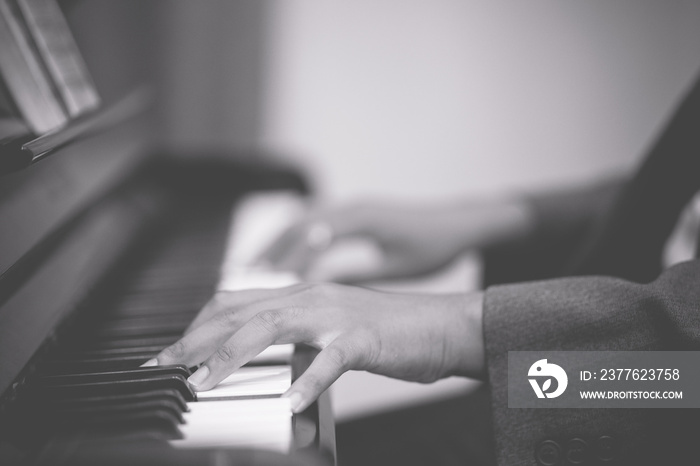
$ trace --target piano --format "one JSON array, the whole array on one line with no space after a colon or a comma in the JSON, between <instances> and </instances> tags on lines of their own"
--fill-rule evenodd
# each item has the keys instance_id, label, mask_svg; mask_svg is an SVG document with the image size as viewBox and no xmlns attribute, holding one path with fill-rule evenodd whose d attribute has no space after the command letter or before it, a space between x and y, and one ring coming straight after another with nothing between
<instances>
[{"instance_id":1,"label":"piano","mask_svg":"<svg viewBox=\"0 0 700 466\"><path fill-rule=\"evenodd\" d=\"M17 86L8 85L7 54L4 49L0 62L3 67L4 99L15 99L18 123L0 137L0 309L0 465L189 464L335 464L335 432L328 393L302 413L293 415L286 400L278 395L312 362L316 350L303 346L270 349L226 380L231 382L214 394L195 393L186 381L193 368L182 366L140 367L162 349L177 340L201 308L218 288L235 289L250 286L281 286L295 279L285 272L248 270L249 264L238 262L258 236L271 236L271 227L281 216L277 199L304 199L310 188L300 172L272 158L250 154L203 153L193 157L150 149L147 143L148 114L143 110L143 92L102 104L88 92L75 99L65 121L54 122L22 111ZM14 16L30 12L51 3L38 0L0 0L0 8L14 8ZM60 83L61 75L48 76L64 94L72 92ZM0 32L9 38L6 14ZM30 28L29 39L40 33ZM64 27L54 22L52 32ZM86 73L82 85L90 86Z\"/></svg>"}]
</instances>

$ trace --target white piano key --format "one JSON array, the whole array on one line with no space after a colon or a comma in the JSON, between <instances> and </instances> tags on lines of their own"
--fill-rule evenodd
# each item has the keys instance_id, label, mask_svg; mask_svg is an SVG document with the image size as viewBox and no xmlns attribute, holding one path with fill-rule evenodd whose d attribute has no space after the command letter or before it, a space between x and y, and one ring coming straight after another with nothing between
<instances>
[{"instance_id":1,"label":"white piano key","mask_svg":"<svg viewBox=\"0 0 700 466\"><path fill-rule=\"evenodd\" d=\"M291 409L289 399L285 397L275 397L273 398L234 399L214 401L195 401L187 402L188 411L183 413L184 418L197 415L201 413L225 413L229 414L234 413L239 416L250 415L260 416L268 414L276 414Z\"/></svg>"},{"instance_id":2,"label":"white piano key","mask_svg":"<svg viewBox=\"0 0 700 466\"><path fill-rule=\"evenodd\" d=\"M305 212L308 207L300 195L290 191L274 191L251 194L237 203L233 213L229 239L227 245L225 259L222 268L222 277L226 277L231 270L244 266L251 266L265 249L289 226Z\"/></svg>"},{"instance_id":3,"label":"white piano key","mask_svg":"<svg viewBox=\"0 0 700 466\"><path fill-rule=\"evenodd\" d=\"M197 399L201 401L212 400L221 400L239 397L264 396L281 395L291 386L291 365L279 366L242 367L221 382L217 386L210 390L206 391L197 392Z\"/></svg>"},{"instance_id":4,"label":"white piano key","mask_svg":"<svg viewBox=\"0 0 700 466\"><path fill-rule=\"evenodd\" d=\"M252 447L269 449L288 453L292 438L292 414L289 398L268 398L266 399L254 399L196 402L187 403L190 411L184 414L185 424L179 427L185 439L170 441L176 447L200 448L207 447Z\"/></svg>"},{"instance_id":5,"label":"white piano key","mask_svg":"<svg viewBox=\"0 0 700 466\"><path fill-rule=\"evenodd\" d=\"M224 291L235 291L247 289L271 289L284 287L299 283L299 278L295 273L286 271L275 271L258 267L236 267L229 267L226 272L221 277L217 289Z\"/></svg>"},{"instance_id":6,"label":"white piano key","mask_svg":"<svg viewBox=\"0 0 700 466\"><path fill-rule=\"evenodd\" d=\"M260 364L282 364L280 363L290 364L294 351L294 344L284 344L282 345L272 345L264 350L252 360L253 363Z\"/></svg>"}]
</instances>

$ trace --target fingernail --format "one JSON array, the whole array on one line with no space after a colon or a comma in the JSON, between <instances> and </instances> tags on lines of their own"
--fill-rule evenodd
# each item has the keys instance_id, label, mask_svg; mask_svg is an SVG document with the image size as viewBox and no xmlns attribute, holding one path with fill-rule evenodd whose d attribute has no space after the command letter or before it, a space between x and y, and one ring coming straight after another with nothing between
<instances>
[{"instance_id":1,"label":"fingernail","mask_svg":"<svg viewBox=\"0 0 700 466\"><path fill-rule=\"evenodd\" d=\"M291 408L294 413L298 413L300 410L301 405L303 400L302 401L302 396L300 393L294 392L290 394L289 393L288 397L290 401Z\"/></svg>"},{"instance_id":2,"label":"fingernail","mask_svg":"<svg viewBox=\"0 0 700 466\"><path fill-rule=\"evenodd\" d=\"M146 367L157 366L158 364L158 362L156 358L152 358L141 365L140 367Z\"/></svg>"},{"instance_id":3,"label":"fingernail","mask_svg":"<svg viewBox=\"0 0 700 466\"><path fill-rule=\"evenodd\" d=\"M208 367L203 365L192 375L188 379L189 383L196 388L202 384L209 375L210 371L209 371Z\"/></svg>"}]
</instances>

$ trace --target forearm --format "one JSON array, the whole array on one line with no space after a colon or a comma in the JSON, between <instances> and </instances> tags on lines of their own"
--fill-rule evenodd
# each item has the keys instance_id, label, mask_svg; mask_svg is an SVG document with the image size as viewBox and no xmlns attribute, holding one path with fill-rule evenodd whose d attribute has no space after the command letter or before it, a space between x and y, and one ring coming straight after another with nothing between
<instances>
[{"instance_id":1,"label":"forearm","mask_svg":"<svg viewBox=\"0 0 700 466\"><path fill-rule=\"evenodd\" d=\"M453 205L451 214L452 224L448 221L446 231L451 231L460 249L481 249L496 248L503 245L517 242L532 235L536 227L536 213L532 205L526 198L518 197L500 197L487 200L474 200L464 201Z\"/></svg>"},{"instance_id":2,"label":"forearm","mask_svg":"<svg viewBox=\"0 0 700 466\"><path fill-rule=\"evenodd\" d=\"M577 250L595 230L596 226L605 216L612 206L623 184L624 178L616 177L589 186L532 194L521 198L529 206L531 227L528 233L484 248L482 252L484 260L484 285L552 278L561 275Z\"/></svg>"},{"instance_id":3,"label":"forearm","mask_svg":"<svg viewBox=\"0 0 700 466\"><path fill-rule=\"evenodd\" d=\"M580 231L602 216L609 210L628 177L629 176L617 175L593 183L566 188L532 193L525 197L532 210L535 227L532 233L536 236L545 236L550 238L570 236L572 232Z\"/></svg>"}]
</instances>

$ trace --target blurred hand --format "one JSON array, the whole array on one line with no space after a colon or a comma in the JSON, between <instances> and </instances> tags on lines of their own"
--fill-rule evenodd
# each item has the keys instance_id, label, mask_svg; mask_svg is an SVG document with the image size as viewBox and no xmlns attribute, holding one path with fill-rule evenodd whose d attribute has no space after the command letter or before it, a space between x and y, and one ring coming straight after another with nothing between
<instances>
[{"instance_id":1,"label":"blurred hand","mask_svg":"<svg viewBox=\"0 0 700 466\"><path fill-rule=\"evenodd\" d=\"M457 203L452 205L418 206L395 205L384 203L361 203L323 212L310 214L284 232L259 259L278 269L295 271L307 280L353 283L377 279L408 277L432 272L448 264L466 249L481 248L525 233L530 226L530 212L523 202L500 201ZM353 237L369 239L379 247L383 256L381 262L374 268L360 272L349 270L326 271L317 267L333 242Z\"/></svg>"},{"instance_id":2,"label":"blurred hand","mask_svg":"<svg viewBox=\"0 0 700 466\"><path fill-rule=\"evenodd\" d=\"M429 382L452 375L481 376L484 370L484 355L482 329L482 294L420 295L385 293L350 286L330 284L304 284L273 290L251 290L236 292L218 292L205 307L182 339L157 355L157 363L161 365L171 364L202 365L189 379L196 390L208 390L272 344L305 343L321 351L304 374L299 377L285 395L289 397L294 411L298 412L306 408L344 372L350 370L364 370L410 381Z\"/></svg>"}]
</instances>

